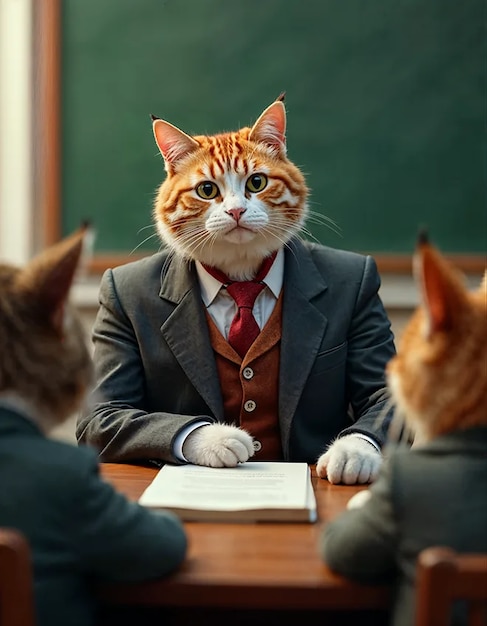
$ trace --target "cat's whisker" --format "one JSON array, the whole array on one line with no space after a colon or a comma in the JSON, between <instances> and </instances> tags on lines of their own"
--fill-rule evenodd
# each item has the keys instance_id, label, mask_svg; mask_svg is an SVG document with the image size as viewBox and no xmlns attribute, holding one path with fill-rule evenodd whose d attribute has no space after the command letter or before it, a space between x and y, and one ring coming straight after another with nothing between
<instances>
[{"instance_id":1,"label":"cat's whisker","mask_svg":"<svg viewBox=\"0 0 487 626\"><path fill-rule=\"evenodd\" d=\"M330 217L321 211L316 211L308 207L308 214L309 214L322 218L327 221L333 223L335 226L339 227L337 223ZM307 205L311 204L313 203L307 203L309 204Z\"/></svg>"},{"instance_id":2,"label":"cat's whisker","mask_svg":"<svg viewBox=\"0 0 487 626\"><path fill-rule=\"evenodd\" d=\"M322 214L310 210L306 221L310 223L318 225L327 227L336 234L341 237L343 237L341 227L333 220Z\"/></svg>"},{"instance_id":3,"label":"cat's whisker","mask_svg":"<svg viewBox=\"0 0 487 626\"><path fill-rule=\"evenodd\" d=\"M210 234L206 231L202 231L198 228L197 232L187 233L185 237L179 240L185 249L190 249L192 258L198 256L198 251L206 247L209 251L213 246L214 242L218 235L217 233Z\"/></svg>"},{"instance_id":4,"label":"cat's whisker","mask_svg":"<svg viewBox=\"0 0 487 626\"><path fill-rule=\"evenodd\" d=\"M312 218L318 222L328 225L330 225L337 229L341 231L342 230L338 223L334 220L328 216L323 213L309 209L308 210L308 218Z\"/></svg>"},{"instance_id":5,"label":"cat's whisker","mask_svg":"<svg viewBox=\"0 0 487 626\"><path fill-rule=\"evenodd\" d=\"M273 225L272 228L265 228L261 231L264 236L266 234L273 237L274 239L278 239L278 241L280 241L282 245L285 245L289 237L285 237L279 236L279 230L283 233L287 235L289 234L289 229L284 228L280 229L275 228L275 225Z\"/></svg>"},{"instance_id":6,"label":"cat's whisker","mask_svg":"<svg viewBox=\"0 0 487 626\"><path fill-rule=\"evenodd\" d=\"M144 226L140 228L137 232L137 234L139 234L144 230L151 228L153 229L155 228L154 224L150 224L145 226Z\"/></svg>"},{"instance_id":7,"label":"cat's whisker","mask_svg":"<svg viewBox=\"0 0 487 626\"><path fill-rule=\"evenodd\" d=\"M178 258L178 256L174 247L168 246L168 253L163 265L161 272L163 276L164 275L166 274L168 268L174 260Z\"/></svg>"},{"instance_id":8,"label":"cat's whisker","mask_svg":"<svg viewBox=\"0 0 487 626\"><path fill-rule=\"evenodd\" d=\"M293 255L294 259L297 260L297 257L295 252L293 248L292 240L285 243L284 246L289 252L289 253Z\"/></svg>"},{"instance_id":9,"label":"cat's whisker","mask_svg":"<svg viewBox=\"0 0 487 626\"><path fill-rule=\"evenodd\" d=\"M307 218L306 223L308 226L313 225L324 227L330 230L340 237L344 237L343 236L341 229L334 228L334 226L326 222L314 219L313 217L312 217L308 219Z\"/></svg>"},{"instance_id":10,"label":"cat's whisker","mask_svg":"<svg viewBox=\"0 0 487 626\"><path fill-rule=\"evenodd\" d=\"M129 254L130 255L134 254L140 247L150 240L158 236L158 234L156 233L154 233L147 237L134 248L132 250Z\"/></svg>"},{"instance_id":11,"label":"cat's whisker","mask_svg":"<svg viewBox=\"0 0 487 626\"><path fill-rule=\"evenodd\" d=\"M190 231L186 231L183 236L180 237L179 242L184 244L185 247L190 247L193 251L197 251L206 242L210 242L207 231L202 230L198 227Z\"/></svg>"},{"instance_id":12,"label":"cat's whisker","mask_svg":"<svg viewBox=\"0 0 487 626\"><path fill-rule=\"evenodd\" d=\"M314 240L317 243L321 243L319 239L312 233L306 229L304 228L302 228L300 232L300 234L306 236L301 238L304 239L306 239L305 238Z\"/></svg>"}]
</instances>

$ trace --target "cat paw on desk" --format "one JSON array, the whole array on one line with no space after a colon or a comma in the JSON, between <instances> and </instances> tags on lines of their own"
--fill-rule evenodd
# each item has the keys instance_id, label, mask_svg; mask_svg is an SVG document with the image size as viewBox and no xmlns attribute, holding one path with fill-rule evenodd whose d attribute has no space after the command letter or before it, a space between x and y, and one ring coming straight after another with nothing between
<instances>
[{"instance_id":1,"label":"cat paw on desk","mask_svg":"<svg viewBox=\"0 0 487 626\"><path fill-rule=\"evenodd\" d=\"M334 441L323 454L319 457L316 468L318 476L325 479L334 484L363 484L373 482L377 476L380 467L382 463L382 454L368 442L354 435L347 435Z\"/></svg>"},{"instance_id":2,"label":"cat paw on desk","mask_svg":"<svg viewBox=\"0 0 487 626\"><path fill-rule=\"evenodd\" d=\"M183 455L190 463L211 467L234 467L247 460L255 454L253 439L245 430L231 425L217 423L202 426L191 433L183 444Z\"/></svg>"}]
</instances>

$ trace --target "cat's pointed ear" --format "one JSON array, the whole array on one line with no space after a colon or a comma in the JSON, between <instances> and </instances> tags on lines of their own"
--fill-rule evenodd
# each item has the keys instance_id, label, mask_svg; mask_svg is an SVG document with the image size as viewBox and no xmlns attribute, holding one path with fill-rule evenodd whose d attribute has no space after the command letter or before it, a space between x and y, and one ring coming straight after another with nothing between
<instances>
[{"instance_id":1,"label":"cat's pointed ear","mask_svg":"<svg viewBox=\"0 0 487 626\"><path fill-rule=\"evenodd\" d=\"M427 316L427 325L425 332L427 338L431 338L436 332L448 332L454 325L458 312L463 309L467 300L466 290L459 272L449 264L435 248L430 243L426 234L421 232L418 242L414 262L414 269L416 277L421 287L422 299Z\"/></svg>"},{"instance_id":2,"label":"cat's pointed ear","mask_svg":"<svg viewBox=\"0 0 487 626\"><path fill-rule=\"evenodd\" d=\"M164 159L166 170L172 173L180 160L201 146L196 140L168 122L155 117L151 115L153 122L153 131L155 140Z\"/></svg>"},{"instance_id":3,"label":"cat's pointed ear","mask_svg":"<svg viewBox=\"0 0 487 626\"><path fill-rule=\"evenodd\" d=\"M256 142L263 143L273 149L279 154L286 155L286 141L285 137L286 129L286 113L283 101L281 97L268 107L261 115L255 123L252 128L249 135L249 139Z\"/></svg>"},{"instance_id":4,"label":"cat's pointed ear","mask_svg":"<svg viewBox=\"0 0 487 626\"><path fill-rule=\"evenodd\" d=\"M90 239L91 229L87 226L83 226L77 232L42 252L29 263L19 275L18 280L20 285L31 294L39 308L39 313L47 316L51 324L61 336L63 332L64 310L71 286L82 256L86 239Z\"/></svg>"}]
</instances>

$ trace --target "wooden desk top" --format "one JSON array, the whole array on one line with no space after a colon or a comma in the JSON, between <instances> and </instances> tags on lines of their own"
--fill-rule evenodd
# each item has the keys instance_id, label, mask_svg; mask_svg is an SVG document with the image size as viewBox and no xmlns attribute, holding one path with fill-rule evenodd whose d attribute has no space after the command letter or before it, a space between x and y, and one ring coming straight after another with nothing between
<instances>
[{"instance_id":1,"label":"wooden desk top","mask_svg":"<svg viewBox=\"0 0 487 626\"><path fill-rule=\"evenodd\" d=\"M102 589L102 600L112 603L137 604L195 607L270 608L293 609L382 609L389 605L389 592L386 588L356 585L332 573L322 562L318 553L318 544L322 526L343 511L350 497L365 487L353 486L336 486L318 478L313 470L313 484L317 499L319 522L314 524L269 523L253 524L199 523L189 522L185 524L189 542L188 558L179 571L163 580L133 585L113 585ZM104 478L133 501L137 500L156 473L157 469L119 464L101 464L101 471Z\"/></svg>"}]
</instances>

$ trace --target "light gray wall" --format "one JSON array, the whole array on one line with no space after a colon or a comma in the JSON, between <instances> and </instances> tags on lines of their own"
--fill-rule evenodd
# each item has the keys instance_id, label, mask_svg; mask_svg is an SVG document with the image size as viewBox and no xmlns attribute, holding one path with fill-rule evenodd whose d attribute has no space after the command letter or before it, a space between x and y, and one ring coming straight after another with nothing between
<instances>
[{"instance_id":1,"label":"light gray wall","mask_svg":"<svg viewBox=\"0 0 487 626\"><path fill-rule=\"evenodd\" d=\"M21 264L29 258L31 247L33 203L32 198L32 165L33 161L32 120L32 0L0 0L0 259Z\"/></svg>"}]
</instances>

